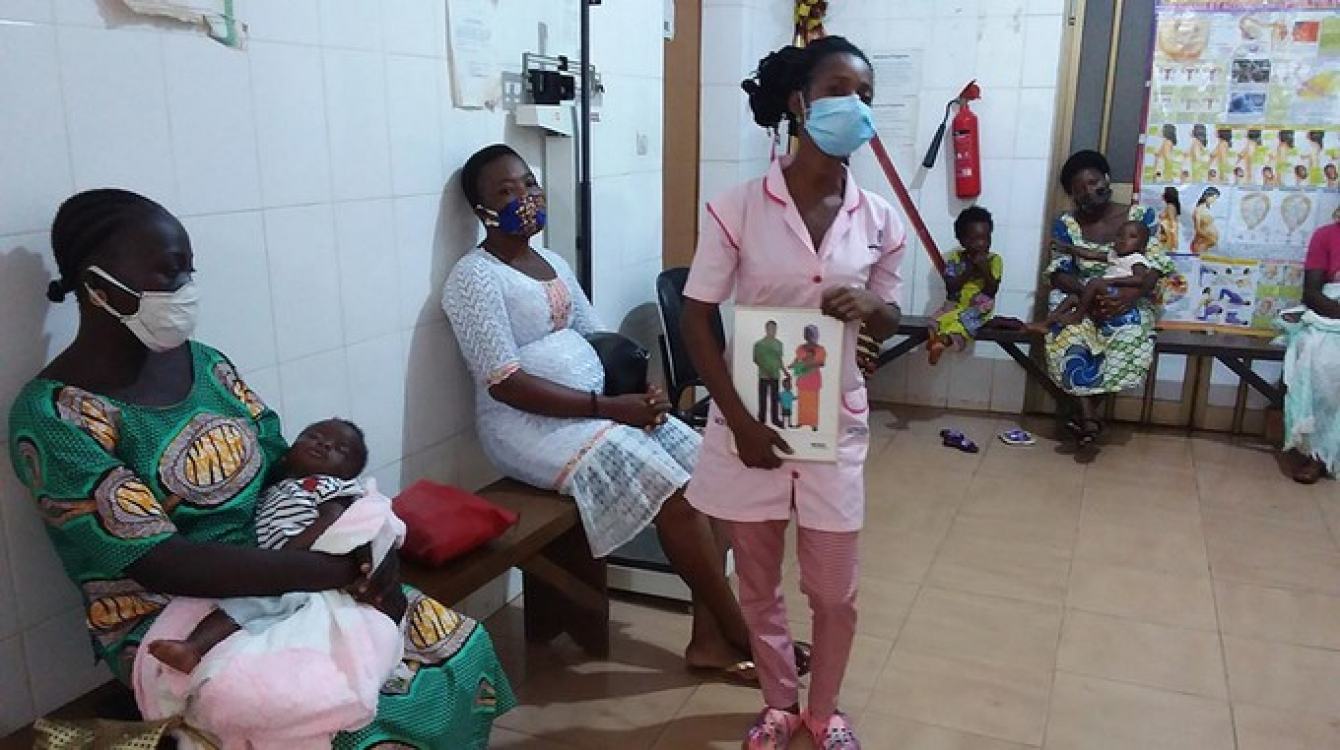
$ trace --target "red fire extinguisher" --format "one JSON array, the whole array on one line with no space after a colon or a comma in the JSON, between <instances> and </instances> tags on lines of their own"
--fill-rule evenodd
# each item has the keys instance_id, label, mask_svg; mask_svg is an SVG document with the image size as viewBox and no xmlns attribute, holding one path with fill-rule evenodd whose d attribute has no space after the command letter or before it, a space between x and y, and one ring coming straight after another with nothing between
<instances>
[{"instance_id":1,"label":"red fire extinguisher","mask_svg":"<svg viewBox=\"0 0 1340 750\"><path fill-rule=\"evenodd\" d=\"M958 111L952 122L952 138L951 142L954 154L954 176L956 196L961 199L975 198L981 194L980 155L978 133L978 118L969 108L967 100L961 100Z\"/></svg>"},{"instance_id":2,"label":"red fire extinguisher","mask_svg":"<svg viewBox=\"0 0 1340 750\"><path fill-rule=\"evenodd\" d=\"M954 176L956 197L963 199L975 198L981 194L981 177L978 129L978 118L970 109L968 102L981 98L980 88L972 80L956 98L948 103L945 114L947 121L949 108L957 104L959 110L953 119L951 143L954 157ZM933 167L944 133L946 122L942 122L922 163L928 169Z\"/></svg>"}]
</instances>

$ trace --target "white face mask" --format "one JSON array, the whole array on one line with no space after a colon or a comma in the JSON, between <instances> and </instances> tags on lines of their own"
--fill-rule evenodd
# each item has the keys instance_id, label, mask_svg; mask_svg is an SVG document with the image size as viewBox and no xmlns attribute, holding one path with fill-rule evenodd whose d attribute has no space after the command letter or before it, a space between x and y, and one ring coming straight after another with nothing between
<instances>
[{"instance_id":1,"label":"white face mask","mask_svg":"<svg viewBox=\"0 0 1340 750\"><path fill-rule=\"evenodd\" d=\"M191 280L173 292L138 292L128 287L97 266L90 266L88 270L115 286L138 299L139 305L135 313L127 315L119 312L108 303L104 295L84 285L92 303L115 317L127 327L144 346L155 352L164 352L175 348L186 342L194 331L197 315L199 297L198 286Z\"/></svg>"}]
</instances>

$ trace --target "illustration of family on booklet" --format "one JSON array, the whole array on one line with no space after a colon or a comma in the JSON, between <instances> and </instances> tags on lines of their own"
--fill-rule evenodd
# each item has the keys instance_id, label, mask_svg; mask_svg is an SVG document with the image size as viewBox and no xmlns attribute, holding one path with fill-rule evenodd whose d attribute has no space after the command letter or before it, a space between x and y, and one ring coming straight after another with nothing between
<instances>
[{"instance_id":1,"label":"illustration of family on booklet","mask_svg":"<svg viewBox=\"0 0 1340 750\"><path fill-rule=\"evenodd\" d=\"M795 452L789 460L836 461L838 412L841 395L836 365L844 361L844 323L821 314L819 310L738 306L735 311L732 368L735 385L743 400L760 421L781 431ZM829 377L825 377L825 367L833 363Z\"/></svg>"}]
</instances>

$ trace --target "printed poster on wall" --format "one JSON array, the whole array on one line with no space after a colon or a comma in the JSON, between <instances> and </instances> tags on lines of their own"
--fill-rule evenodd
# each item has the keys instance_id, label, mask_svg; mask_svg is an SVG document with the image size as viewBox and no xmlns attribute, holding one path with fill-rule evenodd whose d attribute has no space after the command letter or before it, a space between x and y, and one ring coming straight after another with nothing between
<instances>
[{"instance_id":1,"label":"printed poster on wall","mask_svg":"<svg viewBox=\"0 0 1340 750\"><path fill-rule=\"evenodd\" d=\"M1273 335L1273 315L1301 298L1302 264L1311 232L1326 223L1340 201L1340 0L1158 0L1143 143L1137 175L1139 202L1158 211L1157 237L1179 271L1166 287L1161 326Z\"/></svg>"}]
</instances>

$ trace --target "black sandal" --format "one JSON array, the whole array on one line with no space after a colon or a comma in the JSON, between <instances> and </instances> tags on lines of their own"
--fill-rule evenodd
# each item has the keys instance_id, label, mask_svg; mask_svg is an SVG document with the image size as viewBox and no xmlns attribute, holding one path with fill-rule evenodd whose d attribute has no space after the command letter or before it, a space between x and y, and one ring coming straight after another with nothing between
<instances>
[{"instance_id":1,"label":"black sandal","mask_svg":"<svg viewBox=\"0 0 1340 750\"><path fill-rule=\"evenodd\" d=\"M1084 418L1079 421L1079 442L1081 446L1087 446L1092 444L1102 434L1104 427L1102 421L1096 418Z\"/></svg>"}]
</instances>

